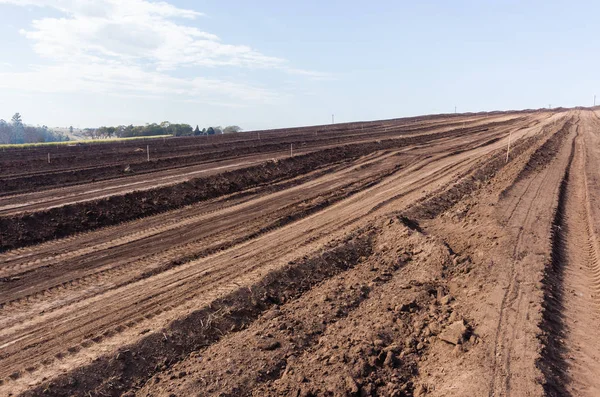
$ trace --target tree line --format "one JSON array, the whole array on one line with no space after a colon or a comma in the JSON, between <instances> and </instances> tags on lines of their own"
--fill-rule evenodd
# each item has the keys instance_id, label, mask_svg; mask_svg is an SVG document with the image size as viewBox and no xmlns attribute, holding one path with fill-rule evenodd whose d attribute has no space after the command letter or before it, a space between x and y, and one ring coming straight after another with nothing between
<instances>
[{"instance_id":1,"label":"tree line","mask_svg":"<svg viewBox=\"0 0 600 397\"><path fill-rule=\"evenodd\" d=\"M213 126L201 129L197 125L195 129L190 124L177 124L166 121L159 124L154 123L141 126L127 125L129 126L122 125L115 127L109 127L103 126L96 129L92 128L88 128L84 129L84 134L92 139L109 138L117 137L118 138L137 137L162 135L183 136L189 136L210 135L237 132L243 131L239 126L229 126L222 128L219 126L213 127Z\"/></svg>"},{"instance_id":2,"label":"tree line","mask_svg":"<svg viewBox=\"0 0 600 397\"><path fill-rule=\"evenodd\" d=\"M223 128L220 126L212 126L200 129L198 125L194 128L188 124L177 124L166 121L159 124L154 123L141 126L127 125L129 126L122 125L115 127L86 128L82 131L85 136L93 139L139 137L148 136L166 135L177 136L193 136L223 134L243 131L240 127L234 125ZM25 125L20 114L16 112L8 123L0 118L0 144L13 144L70 141L69 136L63 134L50 129L45 125L40 127ZM69 127L69 131L73 134L73 127Z\"/></svg>"},{"instance_id":3,"label":"tree line","mask_svg":"<svg viewBox=\"0 0 600 397\"><path fill-rule=\"evenodd\" d=\"M45 125L40 127L25 125L22 120L20 113L15 113L9 123L0 118L0 144L17 144L30 143L53 142L68 141L69 137L61 133L56 132L50 129Z\"/></svg>"}]
</instances>

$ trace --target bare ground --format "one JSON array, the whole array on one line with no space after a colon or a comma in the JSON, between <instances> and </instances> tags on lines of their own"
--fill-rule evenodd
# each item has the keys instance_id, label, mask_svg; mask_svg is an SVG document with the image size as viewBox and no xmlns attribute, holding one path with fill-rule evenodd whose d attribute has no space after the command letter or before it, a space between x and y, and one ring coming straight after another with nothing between
<instances>
[{"instance_id":1,"label":"bare ground","mask_svg":"<svg viewBox=\"0 0 600 397\"><path fill-rule=\"evenodd\" d=\"M496 396L597 395L600 350L593 337L599 324L598 201L599 118L593 111L582 109L556 113L542 112L472 116L461 122L477 126L470 129L450 118L421 121L411 140L323 163L265 183L244 186L202 199L168 207L123 221L0 253L0 392L9 395L261 396L266 395ZM70 206L93 205L83 201L71 202L66 190L57 191L60 197L42 189L30 213L42 220L51 205L66 213L63 223L78 222ZM142 177L139 199L155 193L151 178ZM384 124L375 126L374 140L387 136ZM512 149L507 162L506 151L509 135ZM372 147L362 137L357 147ZM127 189L109 194L130 194ZM406 128L408 121L395 121Z\"/></svg>"}]
</instances>

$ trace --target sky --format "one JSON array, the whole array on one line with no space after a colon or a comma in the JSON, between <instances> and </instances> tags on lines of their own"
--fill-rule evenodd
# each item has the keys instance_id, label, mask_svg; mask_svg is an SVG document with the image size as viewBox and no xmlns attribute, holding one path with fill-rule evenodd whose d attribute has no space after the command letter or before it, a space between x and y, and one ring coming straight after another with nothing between
<instances>
[{"instance_id":1,"label":"sky","mask_svg":"<svg viewBox=\"0 0 600 397\"><path fill-rule=\"evenodd\" d=\"M330 123L334 113L336 122L383 119L437 113L486 111L563 106L592 106L594 94L600 94L600 46L598 20L600 1L449 1L245 0L0 0L0 118L8 120L19 111L25 123L62 127L72 125L79 128L148 123L166 121L196 125L238 125L247 130Z\"/></svg>"}]
</instances>

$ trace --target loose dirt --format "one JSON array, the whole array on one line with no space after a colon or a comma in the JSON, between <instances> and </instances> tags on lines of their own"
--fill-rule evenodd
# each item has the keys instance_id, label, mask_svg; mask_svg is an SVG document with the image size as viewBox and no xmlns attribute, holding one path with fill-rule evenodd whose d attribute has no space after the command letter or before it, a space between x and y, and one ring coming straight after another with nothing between
<instances>
[{"instance_id":1,"label":"loose dirt","mask_svg":"<svg viewBox=\"0 0 600 397\"><path fill-rule=\"evenodd\" d=\"M94 149L115 161L114 165L84 164L82 148L61 149L55 167L44 172L34 152L22 158L27 174L4 173L3 180L37 180L47 173L54 182L46 185L33 183L20 193L0 192L1 245L0 262L0 395L99 396L348 396L489 396L598 395L600 346L592 338L599 324L599 206L600 116L590 109L573 109L406 119L282 131L262 131L261 136L239 135L209 141L206 137L166 140L156 157L166 161L129 177L110 173L135 156L135 147L111 145ZM266 157L292 142L299 145L298 155L269 161ZM203 162L177 166L174 159L195 156L205 155ZM102 173L103 182L91 182L92 169ZM68 181L55 176L61 173L73 173ZM512 150L507 160L506 149L510 138ZM234 170L218 167L236 163Z\"/></svg>"}]
</instances>

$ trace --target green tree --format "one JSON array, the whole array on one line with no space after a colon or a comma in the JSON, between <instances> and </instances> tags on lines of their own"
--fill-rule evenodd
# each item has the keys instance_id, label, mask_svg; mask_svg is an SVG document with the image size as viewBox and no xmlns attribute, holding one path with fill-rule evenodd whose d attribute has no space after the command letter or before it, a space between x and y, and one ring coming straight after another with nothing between
<instances>
[{"instance_id":1,"label":"green tree","mask_svg":"<svg viewBox=\"0 0 600 397\"><path fill-rule=\"evenodd\" d=\"M201 132L198 125L197 125L195 129L194 130L194 135L197 136L201 134Z\"/></svg>"},{"instance_id":2,"label":"green tree","mask_svg":"<svg viewBox=\"0 0 600 397\"><path fill-rule=\"evenodd\" d=\"M233 125L232 126L228 126L223 129L223 133L234 133L241 132L242 130L239 126Z\"/></svg>"},{"instance_id":3,"label":"green tree","mask_svg":"<svg viewBox=\"0 0 600 397\"><path fill-rule=\"evenodd\" d=\"M11 123L14 125L15 124L21 124L22 126L22 119L20 113L18 113L18 112L14 114L11 119Z\"/></svg>"},{"instance_id":4,"label":"green tree","mask_svg":"<svg viewBox=\"0 0 600 397\"><path fill-rule=\"evenodd\" d=\"M91 139L95 139L97 136L97 134L101 133L105 127L101 127L97 129L91 128L85 128L84 131L84 135L89 137Z\"/></svg>"},{"instance_id":5,"label":"green tree","mask_svg":"<svg viewBox=\"0 0 600 397\"><path fill-rule=\"evenodd\" d=\"M2 144L6 144L11 143L12 131L11 125L6 122L5 120L1 119L0 120L0 143Z\"/></svg>"},{"instance_id":6,"label":"green tree","mask_svg":"<svg viewBox=\"0 0 600 397\"><path fill-rule=\"evenodd\" d=\"M20 113L16 112L11 119L11 121L13 132L13 143L24 143L24 127Z\"/></svg>"}]
</instances>

